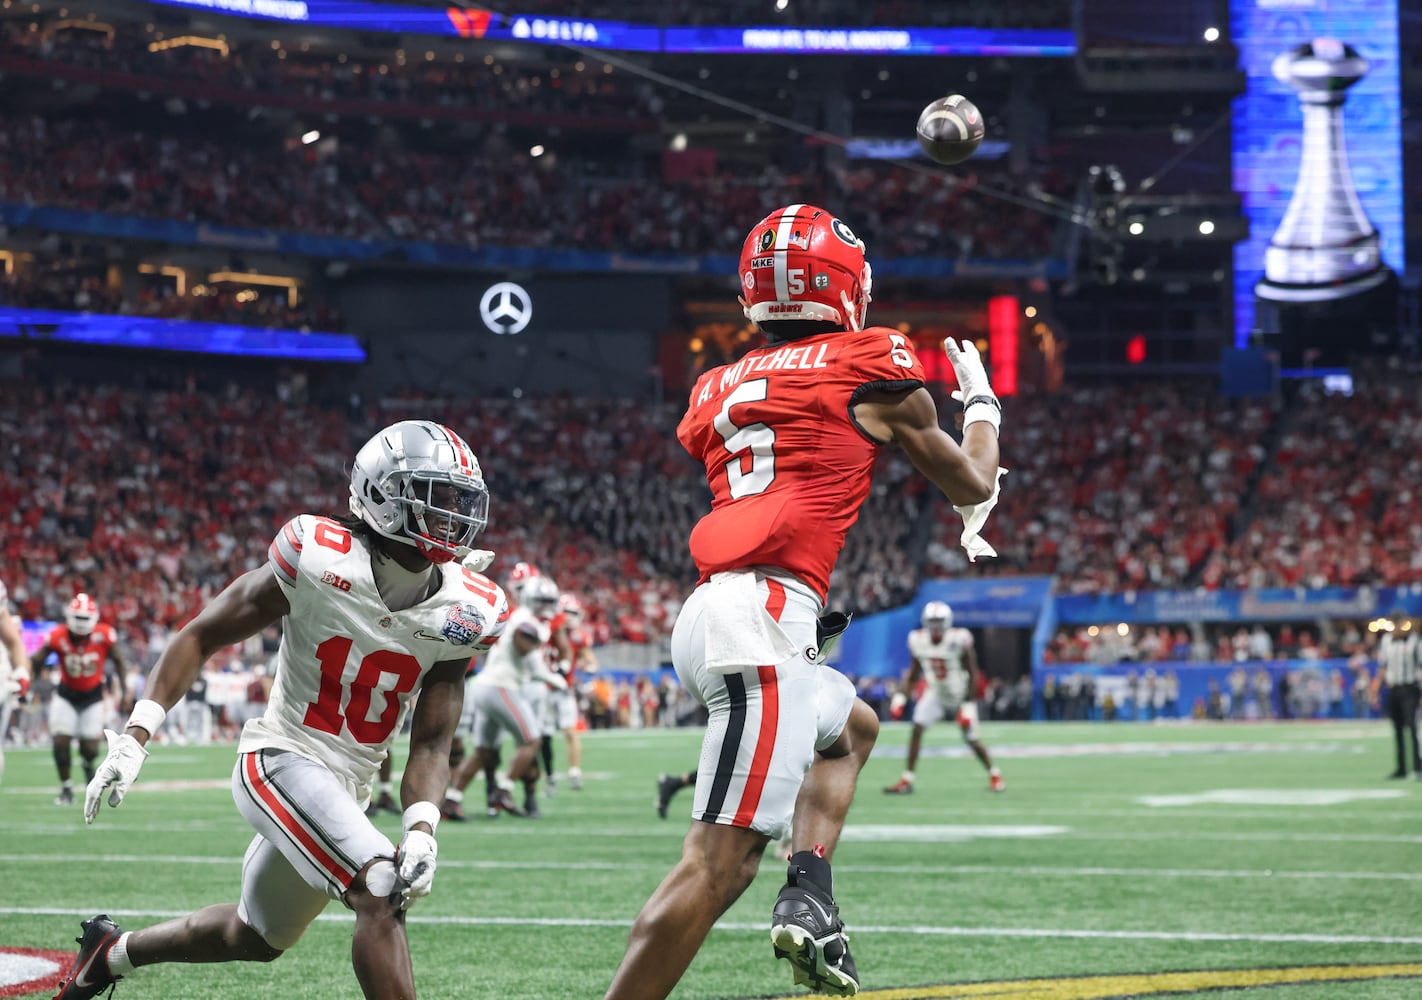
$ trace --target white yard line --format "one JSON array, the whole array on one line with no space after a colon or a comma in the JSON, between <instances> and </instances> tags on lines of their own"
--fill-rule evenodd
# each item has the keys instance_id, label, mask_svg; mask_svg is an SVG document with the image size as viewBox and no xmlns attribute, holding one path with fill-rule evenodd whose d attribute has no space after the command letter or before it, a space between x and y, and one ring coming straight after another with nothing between
<instances>
[{"instance_id":1,"label":"white yard line","mask_svg":"<svg viewBox=\"0 0 1422 1000\"><path fill-rule=\"evenodd\" d=\"M934 937L1047 938L1216 942L1245 942L1422 946L1422 937L1299 933L1263 933L1197 932L1169 930L1111 930L1056 928L1010 928L919 925L853 925L853 932L861 934L887 934ZM412 912L406 920L413 924L479 926L629 928L631 919L559 918L422 915ZM89 916L93 910L68 907L0 907L0 914L34 916ZM184 911L111 907L108 911L124 918L167 919L185 915ZM766 929L763 923L721 922L716 929L762 933ZM317 917L318 921L349 923L355 921L352 913L334 912Z\"/></svg>"},{"instance_id":2,"label":"white yard line","mask_svg":"<svg viewBox=\"0 0 1422 1000\"><path fill-rule=\"evenodd\" d=\"M1030 876L1069 878L1261 879L1422 882L1422 873L1410 872L1188 868L1161 868L1092 866L932 865L897 865L845 864L836 866L839 872L869 874ZM239 866L241 856L199 856L160 854L64 854L0 853L0 863L47 864L161 864ZM664 862L542 861L514 861L445 859L439 863L440 870L453 869L508 871L549 870L655 871L669 867Z\"/></svg>"}]
</instances>

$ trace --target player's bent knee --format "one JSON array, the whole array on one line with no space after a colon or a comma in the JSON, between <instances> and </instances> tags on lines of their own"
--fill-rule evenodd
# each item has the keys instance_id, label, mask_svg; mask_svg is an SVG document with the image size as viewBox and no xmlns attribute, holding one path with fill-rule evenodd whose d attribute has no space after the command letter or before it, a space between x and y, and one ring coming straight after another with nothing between
<instances>
[{"instance_id":1,"label":"player's bent knee","mask_svg":"<svg viewBox=\"0 0 1422 1000\"><path fill-rule=\"evenodd\" d=\"M392 860L385 858L378 858L368 863L352 884L345 896L346 905L358 914L370 916L390 916L399 912L399 901L396 897L397 870Z\"/></svg>"},{"instance_id":2,"label":"player's bent knee","mask_svg":"<svg viewBox=\"0 0 1422 1000\"><path fill-rule=\"evenodd\" d=\"M277 959L299 939L304 928L289 935L284 935L275 933L264 935L255 928L234 917L233 923L237 926L231 930L233 949L241 956L241 960L267 963Z\"/></svg>"}]
</instances>

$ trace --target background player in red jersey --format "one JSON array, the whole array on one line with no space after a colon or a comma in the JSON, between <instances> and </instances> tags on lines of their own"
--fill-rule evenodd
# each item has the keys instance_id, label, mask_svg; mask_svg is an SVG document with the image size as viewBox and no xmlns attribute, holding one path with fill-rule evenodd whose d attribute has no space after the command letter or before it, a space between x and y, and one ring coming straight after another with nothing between
<instances>
[{"instance_id":1,"label":"background player in red jersey","mask_svg":"<svg viewBox=\"0 0 1422 1000\"><path fill-rule=\"evenodd\" d=\"M551 746L553 732L562 732L567 744L569 786L576 791L582 789L581 752L580 737L577 728L578 716L577 675L579 670L587 671L596 670L597 661L591 647L591 638L583 626L584 610L581 602L574 594L564 592L559 598L559 615L554 619L554 638L547 652L549 668L563 678L567 688L549 692L544 721L544 761L550 792L555 785ZM555 645L561 635L567 647Z\"/></svg>"},{"instance_id":2,"label":"background player in red jersey","mask_svg":"<svg viewBox=\"0 0 1422 1000\"><path fill-rule=\"evenodd\" d=\"M695 787L694 819L679 861L638 915L625 956L606 995L611 1000L661 998L670 994L716 920L750 885L766 845L793 827L793 856L771 919L774 954L791 960L796 982L840 996L858 992L858 976L833 899L830 862L859 774L877 736L878 720L844 676L823 665L820 618L832 568L870 487L871 471L881 446L893 443L962 510L969 528L978 527L997 494L1000 408L974 347L945 342L965 408L962 447L943 430L908 338L891 329L863 327L872 285L863 244L845 223L814 206L792 205L772 213L752 229L742 249L738 274L746 316L768 336L770 344L699 378L677 433L681 443L705 465L713 507L691 533L690 548L702 579L678 616L672 639L673 662L683 685L707 706L710 716Z\"/></svg>"},{"instance_id":3,"label":"background player in red jersey","mask_svg":"<svg viewBox=\"0 0 1422 1000\"><path fill-rule=\"evenodd\" d=\"M66 806L74 803L71 779L72 741L77 736L86 782L92 779L106 714L104 700L105 690L114 691L121 710L127 707L126 675L127 666L117 647L117 637L112 625L100 622L100 608L90 596L81 592L67 605L64 625L56 626L30 660L32 671L37 673L52 652L57 656L60 679L50 703L48 723L52 738L53 754L61 785L55 804ZM105 663L112 661L114 670L106 674Z\"/></svg>"}]
</instances>

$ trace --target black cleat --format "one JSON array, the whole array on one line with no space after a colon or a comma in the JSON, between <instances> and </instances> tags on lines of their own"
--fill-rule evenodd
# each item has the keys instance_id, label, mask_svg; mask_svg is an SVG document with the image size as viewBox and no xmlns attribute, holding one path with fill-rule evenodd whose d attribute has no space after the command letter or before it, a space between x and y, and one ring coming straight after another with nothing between
<instances>
[{"instance_id":1,"label":"black cleat","mask_svg":"<svg viewBox=\"0 0 1422 1000\"><path fill-rule=\"evenodd\" d=\"M119 979L109 971L107 960L110 950L123 932L105 913L82 922L83 935L76 941L80 947L76 957L53 1000L89 1000L96 997L107 988L112 996L113 987Z\"/></svg>"},{"instance_id":2,"label":"black cleat","mask_svg":"<svg viewBox=\"0 0 1422 1000\"><path fill-rule=\"evenodd\" d=\"M499 812L506 812L514 816L524 816L523 811L519 809L513 798L512 794L506 789L501 788L487 798L490 819L496 817Z\"/></svg>"},{"instance_id":3,"label":"black cleat","mask_svg":"<svg viewBox=\"0 0 1422 1000\"><path fill-rule=\"evenodd\" d=\"M809 987L812 991L837 996L851 996L859 993L859 980L856 967L849 950L848 938L831 897L807 880L792 880L782 889L773 911L771 937L775 957L787 959L793 967L795 984Z\"/></svg>"},{"instance_id":4,"label":"black cleat","mask_svg":"<svg viewBox=\"0 0 1422 1000\"><path fill-rule=\"evenodd\" d=\"M1396 770L1385 777L1389 780L1405 779L1407 776L1407 772L1403 770ZM60 802L57 798L56 803Z\"/></svg>"},{"instance_id":5,"label":"black cleat","mask_svg":"<svg viewBox=\"0 0 1422 1000\"><path fill-rule=\"evenodd\" d=\"M391 794L386 791L382 791L375 803L377 810L386 812L398 815L402 814L402 810Z\"/></svg>"},{"instance_id":6,"label":"black cleat","mask_svg":"<svg viewBox=\"0 0 1422 1000\"><path fill-rule=\"evenodd\" d=\"M74 804L74 796L72 790L69 786L63 786L59 794L54 800L55 805L62 806L69 806Z\"/></svg>"},{"instance_id":7,"label":"black cleat","mask_svg":"<svg viewBox=\"0 0 1422 1000\"><path fill-rule=\"evenodd\" d=\"M543 817L535 797L531 794L526 797L522 814L525 818L536 819Z\"/></svg>"},{"instance_id":8,"label":"black cleat","mask_svg":"<svg viewBox=\"0 0 1422 1000\"><path fill-rule=\"evenodd\" d=\"M446 797L441 805L441 815L442 819L455 822L464 822L466 818L461 803ZM369 808L366 815L373 815ZM377 808L373 803L371 808Z\"/></svg>"},{"instance_id":9,"label":"black cleat","mask_svg":"<svg viewBox=\"0 0 1422 1000\"><path fill-rule=\"evenodd\" d=\"M682 786L681 779L677 776L671 776L664 773L657 778L657 787L656 810L660 819L667 819L669 804L672 798Z\"/></svg>"}]
</instances>

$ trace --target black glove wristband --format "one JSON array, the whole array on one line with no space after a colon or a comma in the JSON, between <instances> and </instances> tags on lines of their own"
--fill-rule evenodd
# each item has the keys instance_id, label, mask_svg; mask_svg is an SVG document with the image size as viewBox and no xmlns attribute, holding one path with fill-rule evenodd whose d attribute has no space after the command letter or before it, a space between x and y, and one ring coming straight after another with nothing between
<instances>
[{"instance_id":1,"label":"black glove wristband","mask_svg":"<svg viewBox=\"0 0 1422 1000\"><path fill-rule=\"evenodd\" d=\"M989 404L1001 411L1001 405L999 400L993 395L977 395L965 401L964 406L965 411L974 404L981 403Z\"/></svg>"}]
</instances>

